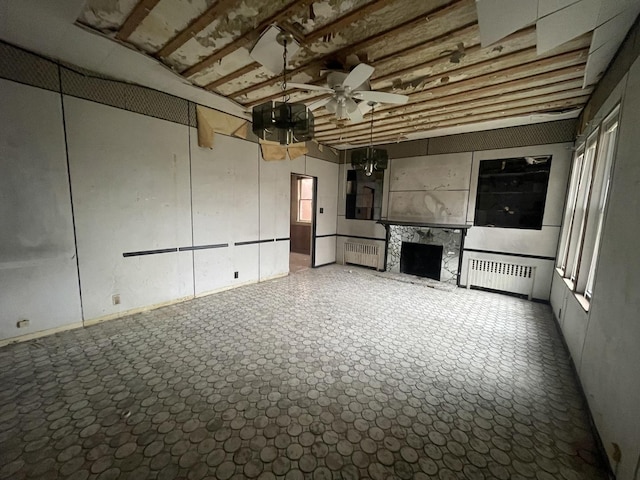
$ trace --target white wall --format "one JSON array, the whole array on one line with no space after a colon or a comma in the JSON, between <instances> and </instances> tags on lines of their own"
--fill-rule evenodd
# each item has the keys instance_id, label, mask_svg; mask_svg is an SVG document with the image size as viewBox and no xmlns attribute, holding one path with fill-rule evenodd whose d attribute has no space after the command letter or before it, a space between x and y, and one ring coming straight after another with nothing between
<instances>
[{"instance_id":1,"label":"white wall","mask_svg":"<svg viewBox=\"0 0 640 480\"><path fill-rule=\"evenodd\" d=\"M63 125L61 101L59 94L0 79L0 110L3 119L0 136L0 340L82 322L81 313ZM18 329L17 322L27 318L30 322L29 327Z\"/></svg>"},{"instance_id":2,"label":"white wall","mask_svg":"<svg viewBox=\"0 0 640 480\"><path fill-rule=\"evenodd\" d=\"M469 199L469 190L472 162L472 152L464 152L453 154L424 156L392 159L390 163L390 171L387 219L397 221L430 224L464 225Z\"/></svg>"},{"instance_id":3,"label":"white wall","mask_svg":"<svg viewBox=\"0 0 640 480\"><path fill-rule=\"evenodd\" d=\"M640 139L637 128L640 123L640 60L636 60L618 87L614 90L595 118L602 119L621 99L621 112L617 148L613 168L613 180L610 192L591 303L588 313L581 307L559 274L554 275L552 306L558 318L578 372L595 423L611 462L615 466L612 456L614 442L620 446L621 460L617 470L617 480L636 480L633 474L640 457L640 376L637 371L640 361L640 257L636 241L640 235L640 164L638 158Z\"/></svg>"},{"instance_id":4,"label":"white wall","mask_svg":"<svg viewBox=\"0 0 640 480\"><path fill-rule=\"evenodd\" d=\"M129 257L123 257L123 253L180 247L191 245L188 127L170 122L71 97L64 97L65 112L81 281L83 307L85 320L113 315L147 306L160 304L193 295L193 268L191 251ZM120 295L120 305L113 305L112 295Z\"/></svg>"},{"instance_id":5,"label":"white wall","mask_svg":"<svg viewBox=\"0 0 640 480\"><path fill-rule=\"evenodd\" d=\"M73 97L64 96L64 110L60 94L0 79L0 105L3 117L0 142L3 173L0 177L2 224L0 231L0 342L22 335L98 321L224 289L286 275L289 269L290 176L293 171L318 178L316 265L335 262L338 164L308 156L292 161L265 162L256 143L216 134L213 150L197 147L197 129ZM123 253L171 249L168 253L127 256ZM30 327L21 330L15 326L20 319L30 319Z\"/></svg>"}]
</instances>

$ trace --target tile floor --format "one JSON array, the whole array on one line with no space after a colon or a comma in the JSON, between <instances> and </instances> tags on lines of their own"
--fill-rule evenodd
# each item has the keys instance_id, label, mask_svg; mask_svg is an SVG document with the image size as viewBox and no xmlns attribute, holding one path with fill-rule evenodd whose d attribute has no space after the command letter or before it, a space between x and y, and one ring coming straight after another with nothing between
<instances>
[{"instance_id":1,"label":"tile floor","mask_svg":"<svg viewBox=\"0 0 640 480\"><path fill-rule=\"evenodd\" d=\"M548 306L501 295L461 289L447 291L394 280L369 271L333 265L82 329L0 348L0 478L150 479L357 479L603 479L583 403Z\"/></svg>"}]
</instances>

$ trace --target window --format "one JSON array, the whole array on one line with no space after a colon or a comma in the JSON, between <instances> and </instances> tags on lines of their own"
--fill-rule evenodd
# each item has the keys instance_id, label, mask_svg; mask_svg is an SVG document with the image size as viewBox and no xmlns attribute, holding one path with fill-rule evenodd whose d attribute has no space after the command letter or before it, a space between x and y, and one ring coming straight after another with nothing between
<instances>
[{"instance_id":1,"label":"window","mask_svg":"<svg viewBox=\"0 0 640 480\"><path fill-rule=\"evenodd\" d=\"M298 178L297 183L298 198L297 221L301 223L311 223L313 210L313 178Z\"/></svg>"},{"instance_id":2,"label":"window","mask_svg":"<svg viewBox=\"0 0 640 480\"><path fill-rule=\"evenodd\" d=\"M480 161L474 225L508 228L535 229L541 229L543 220L551 161L551 156L542 156L486 160Z\"/></svg>"},{"instance_id":3,"label":"window","mask_svg":"<svg viewBox=\"0 0 640 480\"><path fill-rule=\"evenodd\" d=\"M589 219L585 243L588 247L592 245L591 249L585 248L584 254L589 256L589 266L583 270L588 271L584 292L586 298L590 300L592 296L596 267L603 227L605 213L611 180L611 168L613 161L617 135L618 118L617 109L604 123L604 127L599 158L598 159L599 167L595 177L596 182L592 194L591 210L595 213Z\"/></svg>"},{"instance_id":4,"label":"window","mask_svg":"<svg viewBox=\"0 0 640 480\"><path fill-rule=\"evenodd\" d=\"M600 246L611 176L618 126L618 106L606 119L599 128L587 138L587 142L577 150L573 164L560 244L557 267L573 291L586 301L581 303L588 309L588 302L592 298L598 254Z\"/></svg>"}]
</instances>

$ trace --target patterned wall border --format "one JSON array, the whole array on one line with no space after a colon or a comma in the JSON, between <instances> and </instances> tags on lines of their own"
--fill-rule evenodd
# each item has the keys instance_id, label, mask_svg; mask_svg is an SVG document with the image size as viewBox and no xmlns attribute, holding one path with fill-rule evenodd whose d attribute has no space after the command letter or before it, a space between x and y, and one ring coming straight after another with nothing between
<instances>
[{"instance_id":1,"label":"patterned wall border","mask_svg":"<svg viewBox=\"0 0 640 480\"><path fill-rule=\"evenodd\" d=\"M550 122L540 123L483 131L473 132L433 138L429 139L427 151L428 155L509 148L527 146L569 142L574 143L576 136L577 119L568 119Z\"/></svg>"},{"instance_id":2,"label":"patterned wall border","mask_svg":"<svg viewBox=\"0 0 640 480\"><path fill-rule=\"evenodd\" d=\"M195 103L179 97L149 88L116 80L88 70L65 63L59 63L1 41L0 43L0 77L9 80L118 108L188 126L196 127Z\"/></svg>"}]
</instances>

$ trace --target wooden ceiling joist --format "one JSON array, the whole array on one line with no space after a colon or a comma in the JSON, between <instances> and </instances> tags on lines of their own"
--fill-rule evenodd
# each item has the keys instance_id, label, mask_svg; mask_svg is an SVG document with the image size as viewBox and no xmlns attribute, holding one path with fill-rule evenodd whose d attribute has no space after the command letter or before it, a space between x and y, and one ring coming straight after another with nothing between
<instances>
[{"instance_id":1,"label":"wooden ceiling joist","mask_svg":"<svg viewBox=\"0 0 640 480\"><path fill-rule=\"evenodd\" d=\"M231 42L194 65L181 72L184 77L190 77L208 68L224 57L244 46L250 41L260 35L268 26L288 17L295 11L305 7L312 3L314 0L295 0L282 9L262 21L255 27L247 30ZM231 0L231 3L237 3L237 1Z\"/></svg>"},{"instance_id":2,"label":"wooden ceiling joist","mask_svg":"<svg viewBox=\"0 0 640 480\"><path fill-rule=\"evenodd\" d=\"M318 57L290 71L288 75L293 76L311 69L323 66L325 61L334 58L344 57L374 45L380 42L387 41L395 35L425 24L427 21L432 22L441 17L451 14L460 9L467 7L471 0L463 0L437 8L432 11L425 14L421 14L409 20L365 38L355 43L337 50ZM261 82L257 83L228 95L228 97L236 99L248 93L273 85L280 81L280 77L276 76Z\"/></svg>"},{"instance_id":3,"label":"wooden ceiling joist","mask_svg":"<svg viewBox=\"0 0 640 480\"><path fill-rule=\"evenodd\" d=\"M550 84L567 81L581 80L583 77L585 64L556 69L543 73L532 73L532 75L509 81L494 83L478 88L469 80L440 87L431 90L432 95L427 98L404 105L402 109L417 108L424 106L434 105L434 102L445 105L449 102L466 101L477 96L487 96L507 93L529 88L534 89ZM392 107L378 107L375 112L377 118L389 118L403 113L389 115L396 110ZM327 113L315 116L317 126L330 123L335 117L331 114Z\"/></svg>"},{"instance_id":4,"label":"wooden ceiling joist","mask_svg":"<svg viewBox=\"0 0 640 480\"><path fill-rule=\"evenodd\" d=\"M576 79L547 84L543 87L535 87L516 90L509 93L503 93L496 89L489 95L481 95L474 91L473 100L463 99L469 95L455 95L423 103L417 108L396 115L386 116L374 116L374 126L378 128L418 121L428 115L433 115L443 112L459 111L468 108L480 107L507 102L516 102L524 99L539 98L551 98L555 96L566 98L573 96L580 96L586 93L590 93L592 89L582 90L581 79ZM356 134L369 130L370 115L367 120L340 128L340 133L347 134ZM331 122L326 122L315 126L315 133L316 137L327 134L331 134L337 131L335 124Z\"/></svg>"},{"instance_id":5,"label":"wooden ceiling joist","mask_svg":"<svg viewBox=\"0 0 640 480\"><path fill-rule=\"evenodd\" d=\"M148 15L154 7L158 4L160 0L140 0L136 6L133 9L117 33L116 38L121 41L126 41L130 36Z\"/></svg>"},{"instance_id":6,"label":"wooden ceiling joist","mask_svg":"<svg viewBox=\"0 0 640 480\"><path fill-rule=\"evenodd\" d=\"M245 66L228 74L213 81L204 86L205 89L212 91L216 89L219 86L229 81L242 76L260 67L260 64L256 62L253 62Z\"/></svg>"},{"instance_id":7,"label":"wooden ceiling joist","mask_svg":"<svg viewBox=\"0 0 640 480\"><path fill-rule=\"evenodd\" d=\"M574 101L561 102L552 105L544 103L530 106L512 109L505 111L490 113L473 117L466 117L456 118L449 120L424 124L423 129L428 130L473 124L494 120L500 120L530 115L556 113L560 110L573 110L582 107L587 98L586 96ZM415 131L405 130L393 133L385 134L378 137L374 136L374 143L387 143L407 139L411 139L410 135L415 134ZM370 143L370 139L365 139L351 142L346 139L322 143L332 146L348 144L353 145L366 145Z\"/></svg>"},{"instance_id":8,"label":"wooden ceiling joist","mask_svg":"<svg viewBox=\"0 0 640 480\"><path fill-rule=\"evenodd\" d=\"M415 76L407 78L412 72L440 67L426 79L425 83L428 84L443 78L455 77L465 75L469 78L482 75L493 70L501 70L507 67L539 60L556 57L568 51L588 47L589 43L588 39L578 38L566 44L554 54L542 57L538 57L535 46L518 50L486 60L480 59L476 61L472 60L464 64L450 63L446 57L440 57L428 60L412 67L393 72L379 77L374 76L371 82L371 88L378 91L411 94L404 90L402 86L398 88L390 87L380 88L379 84L383 82L387 84L396 80L403 82L403 85L409 85L416 80ZM242 103L247 107L251 107L281 95L279 92L269 97L265 97L249 102ZM512 39L516 40L530 33L527 29L512 35ZM318 96L303 99L306 103L314 102L322 97ZM291 93L298 92L292 89Z\"/></svg>"},{"instance_id":9,"label":"wooden ceiling joist","mask_svg":"<svg viewBox=\"0 0 640 480\"><path fill-rule=\"evenodd\" d=\"M490 101L477 101L459 105L455 107L447 108L437 113L425 114L414 122L398 121L383 126L374 124L374 135L396 131L399 129L406 130L409 122L409 130L419 130L422 123L438 121L465 116L474 116L499 111L505 111L511 108L518 108L545 103L554 103L566 101L572 101L586 97L591 93L580 87L575 89L558 92L553 94L533 95L517 100L513 100L506 98L501 101L494 99ZM343 129L333 132L320 133L315 135L316 140L334 140L338 138L346 138L352 140L370 138L370 129L363 128L358 131L347 131Z\"/></svg>"},{"instance_id":10,"label":"wooden ceiling joist","mask_svg":"<svg viewBox=\"0 0 640 480\"><path fill-rule=\"evenodd\" d=\"M395 2L395 0L375 0L351 11L345 15L332 22L317 29L304 36L304 43L309 44L329 34L337 32L349 26L355 22L376 12Z\"/></svg>"},{"instance_id":11,"label":"wooden ceiling joist","mask_svg":"<svg viewBox=\"0 0 640 480\"><path fill-rule=\"evenodd\" d=\"M193 20L187 27L178 33L161 48L155 55L159 58L167 58L193 37L210 25L215 19L220 17L238 2L234 0L217 0L198 17Z\"/></svg>"}]
</instances>

